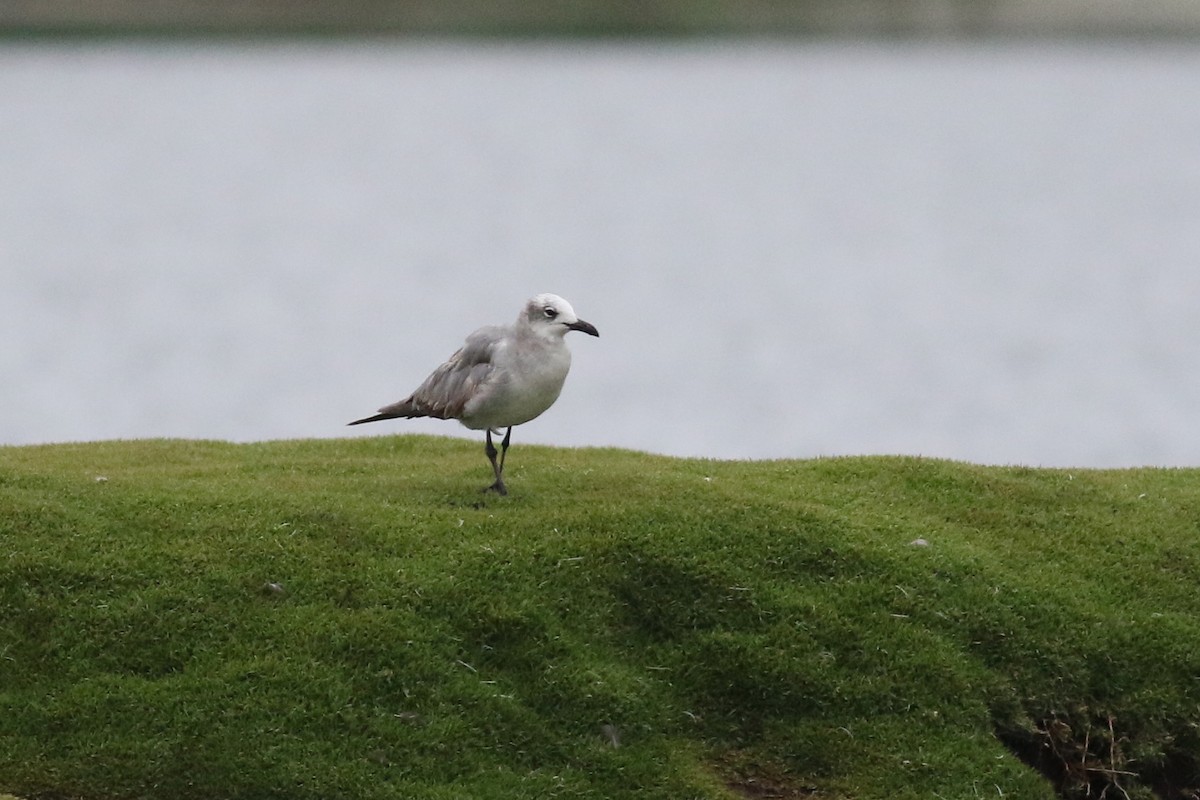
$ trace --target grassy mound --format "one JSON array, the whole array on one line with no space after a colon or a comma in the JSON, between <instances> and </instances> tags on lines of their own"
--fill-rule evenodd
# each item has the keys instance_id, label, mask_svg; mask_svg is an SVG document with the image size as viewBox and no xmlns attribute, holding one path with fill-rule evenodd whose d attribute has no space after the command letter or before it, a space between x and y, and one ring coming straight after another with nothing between
<instances>
[{"instance_id":1,"label":"grassy mound","mask_svg":"<svg viewBox=\"0 0 1200 800\"><path fill-rule=\"evenodd\" d=\"M480 495L491 474L478 443L423 437L237 444L156 440L0 449L0 789L29 798L672 798L1192 798L1200 796L1200 470L1069 471L982 467L912 458L863 458L752 463L679 460L620 451L517 447L509 454L509 498Z\"/></svg>"}]
</instances>

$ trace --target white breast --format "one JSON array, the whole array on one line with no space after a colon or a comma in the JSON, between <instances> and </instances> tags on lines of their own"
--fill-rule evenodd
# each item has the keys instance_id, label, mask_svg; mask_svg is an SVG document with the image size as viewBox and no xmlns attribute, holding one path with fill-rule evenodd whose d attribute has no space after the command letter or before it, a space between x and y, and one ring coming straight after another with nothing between
<instances>
[{"instance_id":1,"label":"white breast","mask_svg":"<svg viewBox=\"0 0 1200 800\"><path fill-rule=\"evenodd\" d=\"M519 348L496 353L494 360L494 369L486 384L468 404L459 420L471 429L502 428L522 424L536 418L554 403L560 394L571 364L570 352L560 337L552 340L540 340L536 345L526 342Z\"/></svg>"}]
</instances>

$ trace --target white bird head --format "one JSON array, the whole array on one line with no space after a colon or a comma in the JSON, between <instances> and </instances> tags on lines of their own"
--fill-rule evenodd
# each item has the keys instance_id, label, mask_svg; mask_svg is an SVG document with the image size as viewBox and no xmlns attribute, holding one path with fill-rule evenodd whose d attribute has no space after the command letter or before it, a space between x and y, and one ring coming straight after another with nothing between
<instances>
[{"instance_id":1,"label":"white bird head","mask_svg":"<svg viewBox=\"0 0 1200 800\"><path fill-rule=\"evenodd\" d=\"M579 319L571 305L563 298L554 294L542 293L529 299L518 322L526 324L539 335L555 335L562 336L572 330L580 331L598 337L598 330L590 323Z\"/></svg>"}]
</instances>

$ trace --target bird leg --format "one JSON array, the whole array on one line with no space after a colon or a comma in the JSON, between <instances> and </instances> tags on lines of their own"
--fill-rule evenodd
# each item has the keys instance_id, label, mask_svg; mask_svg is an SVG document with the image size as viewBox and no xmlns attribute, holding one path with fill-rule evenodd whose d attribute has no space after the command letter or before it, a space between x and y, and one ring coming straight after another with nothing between
<instances>
[{"instance_id":1,"label":"bird leg","mask_svg":"<svg viewBox=\"0 0 1200 800\"><path fill-rule=\"evenodd\" d=\"M506 433L501 445L500 464L500 472L503 473L507 450L510 444L512 426L510 426L506 429Z\"/></svg>"},{"instance_id":2,"label":"bird leg","mask_svg":"<svg viewBox=\"0 0 1200 800\"><path fill-rule=\"evenodd\" d=\"M505 456L510 443L511 429L510 425L501 444L501 451L497 451L492 440L491 429L487 429L485 451L493 468L496 480L493 484L485 488L484 491L493 491L502 496L507 495L507 490L502 478ZM498 463L496 458L497 454L501 455Z\"/></svg>"}]
</instances>

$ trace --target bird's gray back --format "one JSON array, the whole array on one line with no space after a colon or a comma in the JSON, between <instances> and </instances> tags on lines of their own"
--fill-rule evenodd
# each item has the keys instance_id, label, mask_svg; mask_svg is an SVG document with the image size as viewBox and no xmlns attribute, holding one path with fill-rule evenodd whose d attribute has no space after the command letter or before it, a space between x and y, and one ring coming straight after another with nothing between
<instances>
[{"instance_id":1,"label":"bird's gray back","mask_svg":"<svg viewBox=\"0 0 1200 800\"><path fill-rule=\"evenodd\" d=\"M404 416L426 416L444 419L460 419L468 402L477 395L494 371L493 356L508 330L501 326L488 326L477 330L468 336L463 346L426 378L424 382L408 397L379 411L383 413L393 413Z\"/></svg>"}]
</instances>

